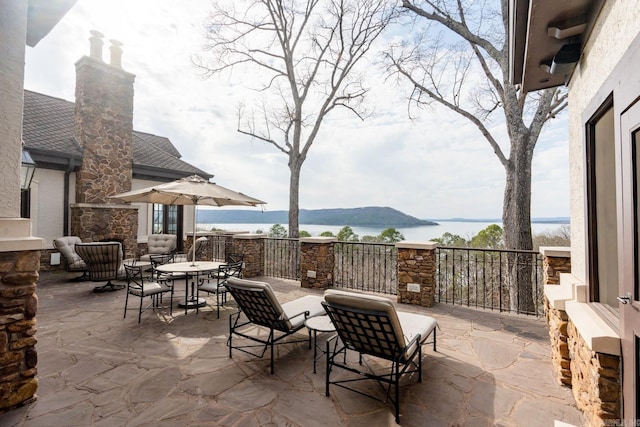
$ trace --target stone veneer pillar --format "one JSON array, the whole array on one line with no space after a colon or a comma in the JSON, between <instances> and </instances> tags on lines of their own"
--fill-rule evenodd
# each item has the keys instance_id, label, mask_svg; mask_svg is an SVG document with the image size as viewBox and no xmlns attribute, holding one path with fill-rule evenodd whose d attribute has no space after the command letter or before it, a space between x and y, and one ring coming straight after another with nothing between
<instances>
[{"instance_id":1,"label":"stone veneer pillar","mask_svg":"<svg viewBox=\"0 0 640 427\"><path fill-rule=\"evenodd\" d=\"M36 317L38 301L36 291L40 261L40 251L43 246L42 239L31 236L31 224L29 219L0 218L0 411L29 402L34 398L38 387L37 373L36 330Z\"/></svg>"},{"instance_id":2,"label":"stone veneer pillar","mask_svg":"<svg viewBox=\"0 0 640 427\"><path fill-rule=\"evenodd\" d=\"M401 303L405 303L427 307L433 306L435 301L436 281L436 254L437 244L432 242L422 242L403 241L396 243L398 263L398 290L397 301Z\"/></svg>"},{"instance_id":3,"label":"stone veneer pillar","mask_svg":"<svg viewBox=\"0 0 640 427\"><path fill-rule=\"evenodd\" d=\"M232 236L232 247L231 252L242 254L244 263L243 274L244 279L263 275L264 257L264 234L238 234Z\"/></svg>"},{"instance_id":4,"label":"stone veneer pillar","mask_svg":"<svg viewBox=\"0 0 640 427\"><path fill-rule=\"evenodd\" d=\"M91 40L91 56L84 56L76 64L75 136L83 150L82 164L76 175L76 203L71 206L71 233L77 235L85 241L96 241L108 239L122 240L126 251L125 256L136 256L137 209L128 204L119 204L108 197L131 189L133 149L132 143L133 131L133 85L135 76L120 68L120 44L113 40L112 59L110 65L102 61L102 34L93 30Z\"/></svg>"},{"instance_id":5,"label":"stone veneer pillar","mask_svg":"<svg viewBox=\"0 0 640 427\"><path fill-rule=\"evenodd\" d=\"M545 296L545 314L546 322L549 328L549 333L551 348L551 359L556 378L559 383L566 386L571 386L572 380L572 375L570 366L571 362L569 353L567 328L568 326L568 317L566 311L552 307L547 298ZM571 255L570 248L566 247L541 247L540 252L543 256L543 285L559 285L561 274L571 272Z\"/></svg>"},{"instance_id":6,"label":"stone veneer pillar","mask_svg":"<svg viewBox=\"0 0 640 427\"><path fill-rule=\"evenodd\" d=\"M331 237L312 237L310 238L300 238L300 251L301 287L308 288L326 289L333 285L334 257L334 244L338 239Z\"/></svg>"}]
</instances>

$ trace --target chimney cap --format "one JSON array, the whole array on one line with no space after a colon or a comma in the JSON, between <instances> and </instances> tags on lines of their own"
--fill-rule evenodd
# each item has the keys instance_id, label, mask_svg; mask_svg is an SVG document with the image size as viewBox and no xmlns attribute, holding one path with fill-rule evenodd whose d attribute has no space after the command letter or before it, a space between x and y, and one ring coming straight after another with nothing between
<instances>
[{"instance_id":1,"label":"chimney cap","mask_svg":"<svg viewBox=\"0 0 640 427\"><path fill-rule=\"evenodd\" d=\"M89 38L90 44L90 56L97 59L102 60L102 47L104 43L103 40L104 34L96 30L90 30L91 37Z\"/></svg>"}]
</instances>

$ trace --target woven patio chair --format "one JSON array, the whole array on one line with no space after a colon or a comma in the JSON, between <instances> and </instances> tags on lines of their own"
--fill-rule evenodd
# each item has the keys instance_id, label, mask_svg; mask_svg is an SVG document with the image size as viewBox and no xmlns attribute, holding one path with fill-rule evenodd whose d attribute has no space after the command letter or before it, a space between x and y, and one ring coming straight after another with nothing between
<instances>
[{"instance_id":1,"label":"woven patio chair","mask_svg":"<svg viewBox=\"0 0 640 427\"><path fill-rule=\"evenodd\" d=\"M147 253L139 257L141 261L150 261L150 255L160 255L173 254L176 252L177 244L177 236L172 234L152 234L148 236L147 245Z\"/></svg>"},{"instance_id":2,"label":"woven patio chair","mask_svg":"<svg viewBox=\"0 0 640 427\"><path fill-rule=\"evenodd\" d=\"M262 358L268 348L270 351L270 366L271 374L275 373L274 362L274 346L278 344L286 344L307 341L311 349L311 332L306 339L282 341L305 327L306 318L325 314L321 304L323 298L319 296L308 295L286 303L280 304L271 287L268 283L229 277L224 285L231 294L239 307L238 311L229 317L229 336L227 344L229 348L229 357L232 358L232 352L234 348L254 356ZM259 344L234 346L233 341L234 336L245 338ZM265 339L253 328L244 328L251 324L264 327L269 331ZM253 348L262 348L262 353L254 352Z\"/></svg>"},{"instance_id":3,"label":"woven patio chair","mask_svg":"<svg viewBox=\"0 0 640 427\"><path fill-rule=\"evenodd\" d=\"M335 290L325 291L323 306L335 326L337 334L327 341L326 395L330 396L330 385L334 385L363 395L384 403L391 401L394 405L396 422L399 423L400 411L399 383L402 376L417 373L418 382L422 382L422 346L433 333L433 349L436 350L436 320L430 316L397 311L391 301L382 297ZM383 398L363 390L354 388L352 384L368 380L376 380L387 395ZM349 366L344 357L345 349L359 352L359 366ZM374 369L368 365L363 366L364 355L386 360ZM333 381L330 376L336 367L357 375L343 375ZM390 396L393 387L395 396Z\"/></svg>"},{"instance_id":4,"label":"woven patio chair","mask_svg":"<svg viewBox=\"0 0 640 427\"><path fill-rule=\"evenodd\" d=\"M79 243L75 245L75 249L78 254L87 264L89 280L96 282L107 281L105 285L94 288L94 292L109 292L123 289L126 285L119 284L115 284L111 281L124 278L126 274L123 265L123 256L122 247L119 242L96 242L92 243Z\"/></svg>"}]
</instances>

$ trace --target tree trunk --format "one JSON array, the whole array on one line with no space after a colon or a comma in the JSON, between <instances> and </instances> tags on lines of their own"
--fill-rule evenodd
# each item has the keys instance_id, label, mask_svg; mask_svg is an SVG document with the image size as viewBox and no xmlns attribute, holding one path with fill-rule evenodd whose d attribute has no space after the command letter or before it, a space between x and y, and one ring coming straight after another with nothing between
<instances>
[{"instance_id":1,"label":"tree trunk","mask_svg":"<svg viewBox=\"0 0 640 427\"><path fill-rule=\"evenodd\" d=\"M289 211L288 216L289 222L288 226L289 228L288 233L291 238L299 238L299 188L300 178L301 164L293 159L290 159L289 166L290 170Z\"/></svg>"},{"instance_id":2,"label":"tree trunk","mask_svg":"<svg viewBox=\"0 0 640 427\"><path fill-rule=\"evenodd\" d=\"M532 250L531 213L531 165L533 151L526 140L519 141L512 141L510 159L506 167L506 180L503 209L503 220L505 243L506 249L521 250ZM532 264L530 255L518 255L514 253L507 256L509 273L506 285L509 293L509 304L512 311L521 312L535 312L534 291L534 285L532 279ZM515 139L524 139L528 136L521 136Z\"/></svg>"}]
</instances>

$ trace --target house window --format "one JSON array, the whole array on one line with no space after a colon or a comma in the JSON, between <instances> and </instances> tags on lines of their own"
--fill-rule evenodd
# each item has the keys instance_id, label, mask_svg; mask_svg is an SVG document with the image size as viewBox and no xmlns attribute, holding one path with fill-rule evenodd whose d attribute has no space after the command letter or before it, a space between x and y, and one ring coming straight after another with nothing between
<instances>
[{"instance_id":1,"label":"house window","mask_svg":"<svg viewBox=\"0 0 640 427\"><path fill-rule=\"evenodd\" d=\"M153 211L152 234L174 234L180 237L183 233L183 206L153 204ZM182 238L178 238L178 250L182 250Z\"/></svg>"},{"instance_id":2,"label":"house window","mask_svg":"<svg viewBox=\"0 0 640 427\"><path fill-rule=\"evenodd\" d=\"M618 281L617 209L616 192L616 177L614 118L613 99L609 98L587 124L586 132L587 136L586 170L587 186L587 198L588 262L590 301L597 302L617 309Z\"/></svg>"}]
</instances>

